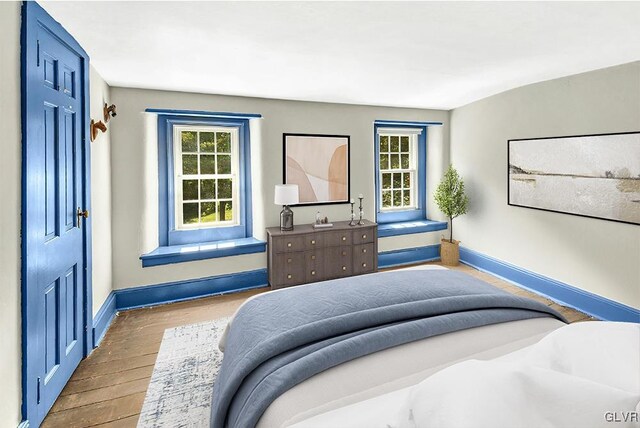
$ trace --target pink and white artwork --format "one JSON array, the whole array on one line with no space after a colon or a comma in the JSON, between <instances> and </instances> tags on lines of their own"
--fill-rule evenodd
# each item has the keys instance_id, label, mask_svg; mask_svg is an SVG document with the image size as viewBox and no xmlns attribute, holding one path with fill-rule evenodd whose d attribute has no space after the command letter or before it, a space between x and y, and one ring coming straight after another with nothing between
<instances>
[{"instance_id":1,"label":"pink and white artwork","mask_svg":"<svg viewBox=\"0 0 640 428\"><path fill-rule=\"evenodd\" d=\"M321 135L295 134L284 134L284 184L297 184L299 188L299 205L309 205L348 202L349 194L349 136Z\"/></svg>"}]
</instances>

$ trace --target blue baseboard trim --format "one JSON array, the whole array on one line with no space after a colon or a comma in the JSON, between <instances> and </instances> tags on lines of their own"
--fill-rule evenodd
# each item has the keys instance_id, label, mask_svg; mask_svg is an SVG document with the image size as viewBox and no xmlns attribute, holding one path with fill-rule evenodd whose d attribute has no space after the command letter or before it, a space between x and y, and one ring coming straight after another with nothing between
<instances>
[{"instance_id":1,"label":"blue baseboard trim","mask_svg":"<svg viewBox=\"0 0 640 428\"><path fill-rule=\"evenodd\" d=\"M107 298L93 319L93 327L92 332L93 348L98 347L117 313L116 302L116 294L112 291Z\"/></svg>"},{"instance_id":2,"label":"blue baseboard trim","mask_svg":"<svg viewBox=\"0 0 640 428\"><path fill-rule=\"evenodd\" d=\"M262 268L257 270L241 272L224 275L146 286L115 290L117 311L165 304L222 294L243 291L256 288L266 287L268 283L267 270Z\"/></svg>"},{"instance_id":3,"label":"blue baseboard trim","mask_svg":"<svg viewBox=\"0 0 640 428\"><path fill-rule=\"evenodd\" d=\"M516 285L549 298L565 306L571 307L582 312L600 319L611 321L640 322L640 310L625 305L585 291L561 282L518 267L467 248L461 247L460 252L461 262L506 280Z\"/></svg>"},{"instance_id":4,"label":"blue baseboard trim","mask_svg":"<svg viewBox=\"0 0 640 428\"><path fill-rule=\"evenodd\" d=\"M426 246L382 252L378 253L378 267L383 268L406 265L423 262L439 260L440 258L440 244Z\"/></svg>"}]
</instances>

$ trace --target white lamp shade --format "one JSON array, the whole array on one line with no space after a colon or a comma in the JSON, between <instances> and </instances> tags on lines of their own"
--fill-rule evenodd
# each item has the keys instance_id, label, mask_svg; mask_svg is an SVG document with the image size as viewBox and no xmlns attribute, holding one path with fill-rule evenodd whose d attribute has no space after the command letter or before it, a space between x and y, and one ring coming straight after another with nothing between
<instances>
[{"instance_id":1,"label":"white lamp shade","mask_svg":"<svg viewBox=\"0 0 640 428\"><path fill-rule=\"evenodd\" d=\"M275 192L274 203L277 205L291 205L299 203L299 189L298 185L292 184L287 184L283 185L275 185Z\"/></svg>"}]
</instances>

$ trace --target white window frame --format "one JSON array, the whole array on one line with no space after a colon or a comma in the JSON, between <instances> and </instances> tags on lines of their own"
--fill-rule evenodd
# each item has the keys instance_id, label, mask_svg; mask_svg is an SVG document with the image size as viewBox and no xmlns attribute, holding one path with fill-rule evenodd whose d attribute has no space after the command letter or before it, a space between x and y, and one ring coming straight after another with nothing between
<instances>
[{"instance_id":1,"label":"white window frame","mask_svg":"<svg viewBox=\"0 0 640 428\"><path fill-rule=\"evenodd\" d=\"M376 162L378 162L378 199L379 203L378 210L385 213L390 212L408 211L418 209L418 190L419 186L418 181L418 136L422 133L422 129L416 128L378 128L376 141L378 145L377 151L378 155ZM384 136L391 137L396 136L400 137L409 136L409 169L400 168L396 169L382 169L380 162L380 138ZM397 207L383 207L383 190L389 189L383 189L383 173L409 173L411 177L410 205ZM391 192L393 192L393 179L391 181ZM389 168L392 162L389 158ZM391 144L390 139L389 137L389 145ZM393 193L392 194L392 202L393 200Z\"/></svg>"},{"instance_id":2,"label":"white window frame","mask_svg":"<svg viewBox=\"0 0 640 428\"><path fill-rule=\"evenodd\" d=\"M193 230L235 226L240 225L241 214L239 168L240 170L239 147L239 130L237 127L209 126L202 125L198 126L184 125L177 125L173 127L174 165L174 200L175 226L177 230ZM192 201L183 201L183 190L182 181L189 179L220 179L223 178L232 178L232 208L233 218L228 221L209 223L204 223L183 224L183 203L188 203ZM214 132L227 132L231 133L231 174L192 174L184 175L182 169L182 146L181 131ZM200 186L198 186L198 192L199 198L197 202L203 202L200 198ZM198 141L198 156L200 152L199 139ZM201 214L199 209L199 219Z\"/></svg>"}]
</instances>

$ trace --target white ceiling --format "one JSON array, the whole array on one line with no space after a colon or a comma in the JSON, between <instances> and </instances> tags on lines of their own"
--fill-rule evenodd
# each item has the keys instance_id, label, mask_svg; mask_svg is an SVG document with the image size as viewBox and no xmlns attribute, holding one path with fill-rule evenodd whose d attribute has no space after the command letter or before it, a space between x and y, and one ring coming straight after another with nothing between
<instances>
[{"instance_id":1,"label":"white ceiling","mask_svg":"<svg viewBox=\"0 0 640 428\"><path fill-rule=\"evenodd\" d=\"M519 86L614 65L640 60L640 2L258 2L42 2L44 8L72 34L88 52L95 67L110 85L207 93L360 104L450 109Z\"/></svg>"}]
</instances>

